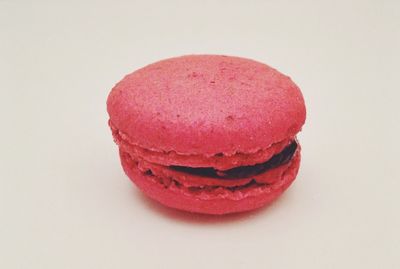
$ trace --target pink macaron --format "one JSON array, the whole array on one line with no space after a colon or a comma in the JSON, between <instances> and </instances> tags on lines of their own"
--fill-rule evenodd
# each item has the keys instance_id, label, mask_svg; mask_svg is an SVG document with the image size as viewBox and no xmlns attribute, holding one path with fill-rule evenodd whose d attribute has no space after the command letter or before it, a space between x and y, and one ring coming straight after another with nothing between
<instances>
[{"instance_id":1,"label":"pink macaron","mask_svg":"<svg viewBox=\"0 0 400 269\"><path fill-rule=\"evenodd\" d=\"M118 145L123 168L131 180L148 196L167 206L187 211L211 214L224 214L255 209L274 201L294 180L298 172L300 161L300 146L296 138L305 121L306 112L303 97L298 87L286 76L265 64L244 58L216 55L190 55L160 61L149 65L126 76L112 89L107 101L107 107L110 118L109 122L114 139Z\"/></svg>"}]
</instances>

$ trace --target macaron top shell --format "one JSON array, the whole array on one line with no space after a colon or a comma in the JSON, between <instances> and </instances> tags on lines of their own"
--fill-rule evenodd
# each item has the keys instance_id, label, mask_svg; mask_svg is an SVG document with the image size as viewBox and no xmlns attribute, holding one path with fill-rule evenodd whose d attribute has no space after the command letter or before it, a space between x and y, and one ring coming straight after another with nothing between
<instances>
[{"instance_id":1,"label":"macaron top shell","mask_svg":"<svg viewBox=\"0 0 400 269\"><path fill-rule=\"evenodd\" d=\"M128 75L114 87L108 98L107 107L112 127L117 130L126 142L150 151L166 153L174 152L179 155L202 155L211 156L220 154L230 156L239 153L253 153L268 148L274 144L296 135L304 123L306 114L303 97L298 87L286 76L266 65L252 60L236 57L213 55L190 55L160 61L138 70Z\"/></svg>"}]
</instances>

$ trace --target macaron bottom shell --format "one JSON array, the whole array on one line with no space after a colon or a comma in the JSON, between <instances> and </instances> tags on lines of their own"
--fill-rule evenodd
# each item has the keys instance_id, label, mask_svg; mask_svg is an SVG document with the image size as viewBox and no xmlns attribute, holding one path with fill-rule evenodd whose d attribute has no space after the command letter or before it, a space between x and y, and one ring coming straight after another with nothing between
<instances>
[{"instance_id":1,"label":"macaron bottom shell","mask_svg":"<svg viewBox=\"0 0 400 269\"><path fill-rule=\"evenodd\" d=\"M129 154L120 149L120 156L122 165L125 172L132 181L148 196L164 205L169 207L191 212L218 215L241 212L252 210L262 207L274 201L289 187L296 177L300 163L300 147L287 165L266 171L265 174L270 173L274 173L278 169L286 169L277 174L281 176L271 184L257 182L255 180L248 182L244 185L233 187L226 187L217 185L200 187L202 186L191 187L181 183L172 177L167 177L159 176L151 172L145 172L139 168L139 160L133 160ZM166 166L165 169L170 169Z\"/></svg>"}]
</instances>

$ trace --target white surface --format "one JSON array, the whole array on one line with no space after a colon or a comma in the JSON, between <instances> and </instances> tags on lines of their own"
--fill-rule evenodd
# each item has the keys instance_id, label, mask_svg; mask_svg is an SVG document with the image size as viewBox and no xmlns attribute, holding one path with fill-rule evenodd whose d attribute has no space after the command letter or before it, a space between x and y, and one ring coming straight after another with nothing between
<instances>
[{"instance_id":1,"label":"white surface","mask_svg":"<svg viewBox=\"0 0 400 269\"><path fill-rule=\"evenodd\" d=\"M205 1L114 2L83 3L39 1L1 1L0 5L0 111L2 116L0 140L0 268L325 268L400 268L400 210L399 137L399 119L400 1ZM217 53L242 56L265 62L290 75L303 91L308 108L308 119L300 138L303 148L303 161L298 179L280 200L268 208L251 213L222 218L194 216L166 209L144 198L123 174L107 123L105 101L111 87L127 73L159 59L191 53Z\"/></svg>"}]
</instances>

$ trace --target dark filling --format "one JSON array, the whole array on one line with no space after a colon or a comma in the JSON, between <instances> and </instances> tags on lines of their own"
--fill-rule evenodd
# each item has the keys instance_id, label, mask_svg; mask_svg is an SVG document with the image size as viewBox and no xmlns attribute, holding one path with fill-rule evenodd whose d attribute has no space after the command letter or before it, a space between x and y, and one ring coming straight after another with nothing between
<instances>
[{"instance_id":1,"label":"dark filling","mask_svg":"<svg viewBox=\"0 0 400 269\"><path fill-rule=\"evenodd\" d=\"M280 166L289 162L293 156L298 146L295 140L286 147L279 153L275 155L270 159L266 162L250 166L242 166L223 171L217 170L211 167L205 167L197 168L181 166L170 166L171 169L178 171L200 176L207 177L226 179L234 179L245 178L255 176L265 172L270 169Z\"/></svg>"}]
</instances>

